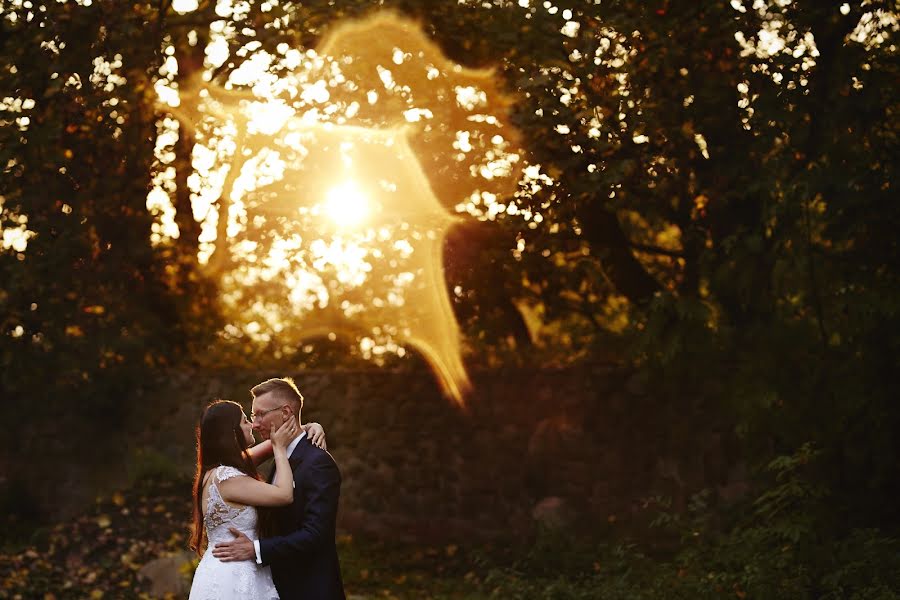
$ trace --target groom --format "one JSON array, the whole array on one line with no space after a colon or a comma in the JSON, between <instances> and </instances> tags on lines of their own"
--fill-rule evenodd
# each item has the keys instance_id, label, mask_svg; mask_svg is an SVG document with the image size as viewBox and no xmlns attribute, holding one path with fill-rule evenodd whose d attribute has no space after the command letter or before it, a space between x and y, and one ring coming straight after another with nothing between
<instances>
[{"instance_id":1,"label":"groom","mask_svg":"<svg viewBox=\"0 0 900 600\"><path fill-rule=\"evenodd\" d=\"M341 600L345 599L335 541L336 520L341 480L339 471L331 455L311 444L305 433L301 432L288 446L287 451L294 481L294 495L292 504L274 510L273 519L278 536L252 540L233 528L234 540L216 545L212 554L224 562L254 560L261 565L270 565L275 586L282 600ZM299 422L304 399L291 378L269 379L252 388L252 426L264 439L268 439L271 430L291 418Z\"/></svg>"}]
</instances>

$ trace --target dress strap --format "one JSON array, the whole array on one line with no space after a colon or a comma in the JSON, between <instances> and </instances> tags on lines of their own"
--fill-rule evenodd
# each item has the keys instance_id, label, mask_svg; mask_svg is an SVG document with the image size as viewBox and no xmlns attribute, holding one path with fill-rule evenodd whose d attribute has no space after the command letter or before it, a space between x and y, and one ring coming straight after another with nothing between
<instances>
[{"instance_id":1,"label":"dress strap","mask_svg":"<svg viewBox=\"0 0 900 600\"><path fill-rule=\"evenodd\" d=\"M214 471L214 479L215 483L219 483L235 477L247 476L245 473L234 467L230 466L223 466L225 465L217 467Z\"/></svg>"}]
</instances>

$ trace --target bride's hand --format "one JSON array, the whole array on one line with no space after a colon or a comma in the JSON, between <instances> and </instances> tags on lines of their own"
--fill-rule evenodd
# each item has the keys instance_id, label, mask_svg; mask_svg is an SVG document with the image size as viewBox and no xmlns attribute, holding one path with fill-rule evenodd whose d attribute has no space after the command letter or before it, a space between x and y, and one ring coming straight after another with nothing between
<instances>
[{"instance_id":1,"label":"bride's hand","mask_svg":"<svg viewBox=\"0 0 900 600\"><path fill-rule=\"evenodd\" d=\"M272 441L274 449L286 449L289 444L297 435L298 425L296 421L292 418L283 423L280 427L276 428L273 424L271 430L270 438Z\"/></svg>"},{"instance_id":2,"label":"bride's hand","mask_svg":"<svg viewBox=\"0 0 900 600\"><path fill-rule=\"evenodd\" d=\"M324 450L327 450L327 446L325 438L325 433L323 427L319 423L313 422L301 426L309 438L312 444Z\"/></svg>"}]
</instances>

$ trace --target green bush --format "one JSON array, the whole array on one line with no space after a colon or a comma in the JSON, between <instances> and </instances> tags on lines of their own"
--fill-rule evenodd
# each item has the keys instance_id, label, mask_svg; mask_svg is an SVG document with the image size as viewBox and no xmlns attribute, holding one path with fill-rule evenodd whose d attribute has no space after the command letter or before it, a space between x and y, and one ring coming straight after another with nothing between
<instances>
[{"instance_id":1,"label":"green bush","mask_svg":"<svg viewBox=\"0 0 900 600\"><path fill-rule=\"evenodd\" d=\"M528 550L508 566L490 566L483 585L493 598L529 598L627 600L698 600L720 598L780 600L900 599L900 540L877 529L843 529L830 521L829 494L812 476L822 453L806 443L793 454L771 460L764 474L770 480L753 499L711 518L714 513L707 504L709 493L695 495L686 516L664 512L653 522L661 539L679 538L676 548L662 556L651 556L636 544L578 543L559 534L541 533Z\"/></svg>"}]
</instances>

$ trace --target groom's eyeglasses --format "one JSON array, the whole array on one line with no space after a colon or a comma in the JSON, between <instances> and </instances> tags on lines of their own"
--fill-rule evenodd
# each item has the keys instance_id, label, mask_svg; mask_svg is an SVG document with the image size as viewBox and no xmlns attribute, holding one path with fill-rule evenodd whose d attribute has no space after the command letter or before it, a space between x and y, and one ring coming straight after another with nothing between
<instances>
[{"instance_id":1,"label":"groom's eyeglasses","mask_svg":"<svg viewBox=\"0 0 900 600\"><path fill-rule=\"evenodd\" d=\"M284 404L277 407L270 409L265 409L258 411L250 413L250 420L255 421L262 418L267 414L274 411L278 410L283 407L288 406L288 404Z\"/></svg>"}]
</instances>

